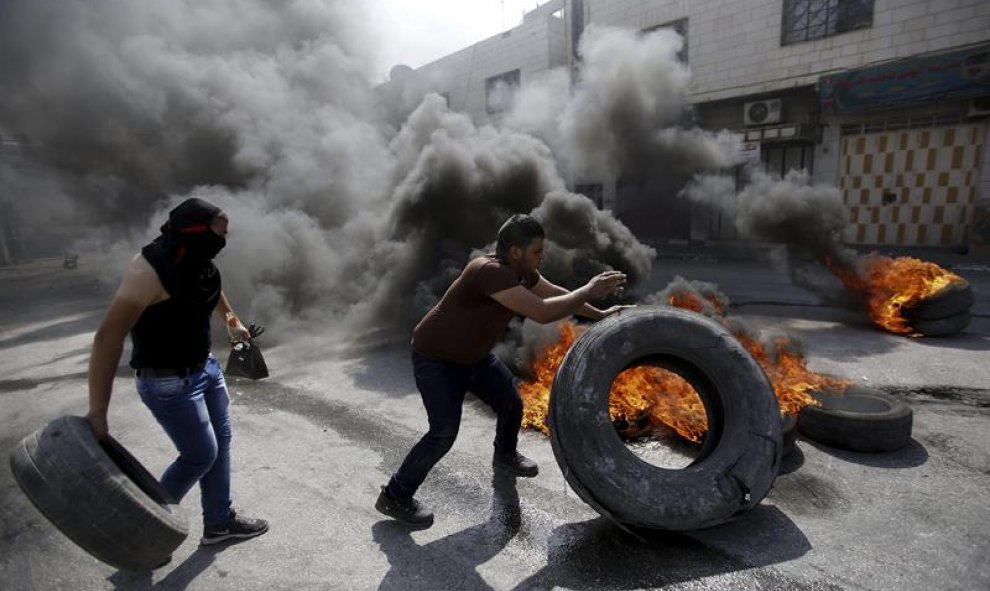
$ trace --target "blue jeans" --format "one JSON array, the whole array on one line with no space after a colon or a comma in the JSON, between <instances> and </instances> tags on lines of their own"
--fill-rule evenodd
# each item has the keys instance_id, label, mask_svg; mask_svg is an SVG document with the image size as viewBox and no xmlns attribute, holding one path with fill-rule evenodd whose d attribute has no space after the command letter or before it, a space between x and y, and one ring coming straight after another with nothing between
<instances>
[{"instance_id":1,"label":"blue jeans","mask_svg":"<svg viewBox=\"0 0 990 591\"><path fill-rule=\"evenodd\" d=\"M229 518L231 506L230 483L230 454L231 428L228 411L229 398L222 372L212 353L201 371L184 376L153 377L137 375L136 386L142 400L168 435L179 452L178 458L166 469L161 478L162 485L177 501L181 500L198 480L200 484L204 524L209 526L224 522Z\"/></svg>"},{"instance_id":2,"label":"blue jeans","mask_svg":"<svg viewBox=\"0 0 990 591\"><path fill-rule=\"evenodd\" d=\"M395 498L411 499L432 468L452 447L458 433L464 397L469 390L497 412L496 433L494 443L495 453L515 453L522 418L523 406L511 373L493 353L478 363L466 365L434 360L413 352L412 358L416 383L427 411L429 430L412 449L387 485L387 492Z\"/></svg>"}]
</instances>

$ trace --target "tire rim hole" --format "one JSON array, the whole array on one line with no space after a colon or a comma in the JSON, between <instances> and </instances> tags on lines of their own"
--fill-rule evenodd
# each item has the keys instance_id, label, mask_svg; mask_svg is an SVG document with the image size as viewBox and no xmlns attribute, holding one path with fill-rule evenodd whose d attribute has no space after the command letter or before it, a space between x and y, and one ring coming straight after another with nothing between
<instances>
[{"instance_id":1,"label":"tire rim hole","mask_svg":"<svg viewBox=\"0 0 990 591\"><path fill-rule=\"evenodd\" d=\"M697 372L686 370L678 364L660 359L641 359L631 364L613 378L609 399L609 415L617 433L631 453L641 460L653 466L666 469L683 469L704 459L713 447L709 431L712 413L706 401L704 380L700 380Z\"/></svg>"},{"instance_id":2,"label":"tire rim hole","mask_svg":"<svg viewBox=\"0 0 990 591\"><path fill-rule=\"evenodd\" d=\"M150 474L145 474L143 469L138 465L136 460L116 441L109 438L98 443L110 459L121 471L131 481L144 493L159 505L165 507L171 502L166 497L165 492Z\"/></svg>"}]
</instances>

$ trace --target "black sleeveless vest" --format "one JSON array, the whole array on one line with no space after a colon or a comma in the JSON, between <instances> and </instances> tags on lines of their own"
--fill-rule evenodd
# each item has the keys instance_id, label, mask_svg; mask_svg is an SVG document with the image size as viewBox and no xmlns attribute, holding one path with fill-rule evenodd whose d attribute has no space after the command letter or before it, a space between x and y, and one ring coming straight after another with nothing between
<instances>
[{"instance_id":1,"label":"black sleeveless vest","mask_svg":"<svg viewBox=\"0 0 990 591\"><path fill-rule=\"evenodd\" d=\"M142 255L154 269L170 297L145 309L131 332L133 350L130 365L134 368L179 369L193 367L204 364L211 350L210 317L219 300L221 292L221 280L219 271L211 261L198 266L194 269L180 268L168 263L162 241L160 237L142 249Z\"/></svg>"}]
</instances>

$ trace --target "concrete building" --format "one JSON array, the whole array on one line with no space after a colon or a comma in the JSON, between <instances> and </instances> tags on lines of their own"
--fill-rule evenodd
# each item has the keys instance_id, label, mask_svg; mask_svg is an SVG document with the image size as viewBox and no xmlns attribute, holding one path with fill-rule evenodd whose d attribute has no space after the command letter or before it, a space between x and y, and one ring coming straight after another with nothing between
<instances>
[{"instance_id":1,"label":"concrete building","mask_svg":"<svg viewBox=\"0 0 990 591\"><path fill-rule=\"evenodd\" d=\"M524 15L520 25L415 70L400 65L392 69L390 80L380 87L381 93L400 115L415 109L425 92L437 92L446 98L450 109L469 114L476 123L496 122L500 114L509 109L513 89L552 69L568 66L572 61L568 43L568 21L565 17L565 0L553 0Z\"/></svg>"},{"instance_id":2,"label":"concrete building","mask_svg":"<svg viewBox=\"0 0 990 591\"><path fill-rule=\"evenodd\" d=\"M692 71L691 102L695 123L704 129L730 129L746 141L748 152L778 174L795 168L807 170L816 181L840 188L851 222L845 241L854 244L990 248L990 221L985 204L990 195L990 1L969 0L555 0L526 15L521 25L407 74L407 83L389 82L382 90L396 95L403 86L411 97L428 89L447 95L451 108L468 113L479 123L495 121L512 96L510 90L551 68L575 65L575 45L587 23L646 30L664 25L677 29L687 40L684 55ZM732 228L715 213L698 211L669 197L656 200L658 223L644 222L646 211L622 211L628 184L571 179L572 186L611 208L647 240L722 240L734 238ZM650 190L641 183L630 190Z\"/></svg>"}]
</instances>

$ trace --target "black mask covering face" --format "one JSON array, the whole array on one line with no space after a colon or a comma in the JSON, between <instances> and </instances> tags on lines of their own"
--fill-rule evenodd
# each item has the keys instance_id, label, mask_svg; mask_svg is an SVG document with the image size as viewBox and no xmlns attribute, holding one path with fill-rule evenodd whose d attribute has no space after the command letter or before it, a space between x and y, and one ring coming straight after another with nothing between
<instances>
[{"instance_id":1,"label":"black mask covering face","mask_svg":"<svg viewBox=\"0 0 990 591\"><path fill-rule=\"evenodd\" d=\"M177 267L198 267L212 260L226 244L226 238L212 231L210 225L221 210L212 204L197 198L191 198L184 201L170 212L168 222L161 227L166 254L170 262Z\"/></svg>"}]
</instances>

